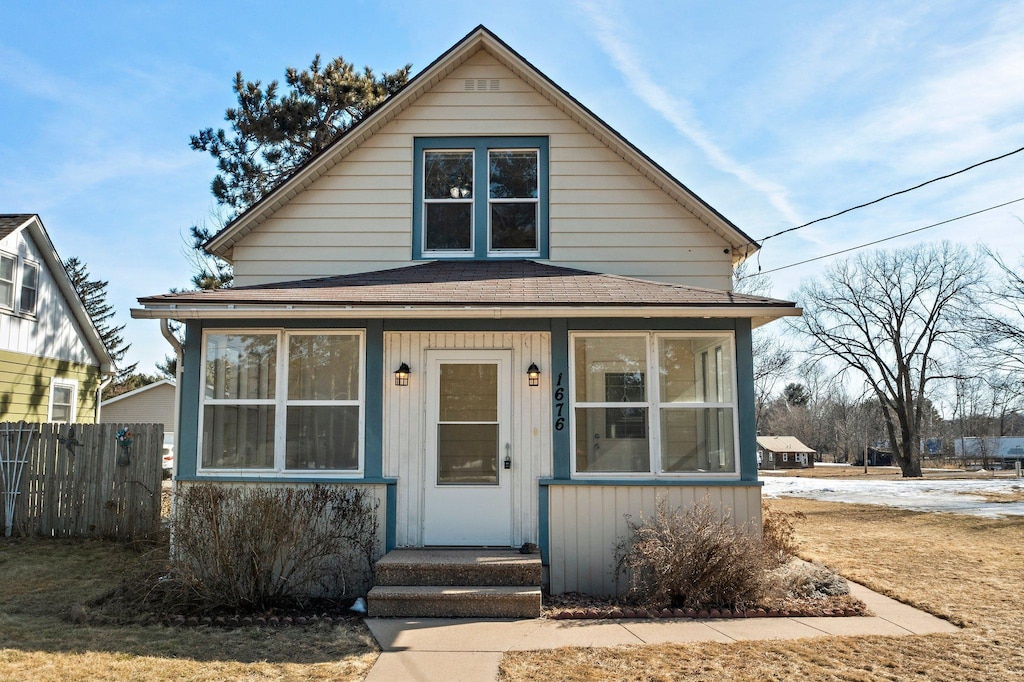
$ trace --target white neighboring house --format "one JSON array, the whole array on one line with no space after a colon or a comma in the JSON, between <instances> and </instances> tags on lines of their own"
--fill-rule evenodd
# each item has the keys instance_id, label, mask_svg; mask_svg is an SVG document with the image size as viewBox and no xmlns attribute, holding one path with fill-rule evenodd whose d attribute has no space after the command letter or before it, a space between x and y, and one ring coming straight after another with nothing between
<instances>
[{"instance_id":1,"label":"white neighboring house","mask_svg":"<svg viewBox=\"0 0 1024 682\"><path fill-rule=\"evenodd\" d=\"M38 215L34 214L0 214L0 421L59 422L95 423L101 389L113 374L112 362Z\"/></svg>"},{"instance_id":2,"label":"white neighboring house","mask_svg":"<svg viewBox=\"0 0 1024 682\"><path fill-rule=\"evenodd\" d=\"M164 379L112 398L101 403L101 423L120 423L127 424L150 423L161 423L164 427L163 452L163 468L170 470L173 464L173 445L174 441L176 385L174 380Z\"/></svg>"}]
</instances>

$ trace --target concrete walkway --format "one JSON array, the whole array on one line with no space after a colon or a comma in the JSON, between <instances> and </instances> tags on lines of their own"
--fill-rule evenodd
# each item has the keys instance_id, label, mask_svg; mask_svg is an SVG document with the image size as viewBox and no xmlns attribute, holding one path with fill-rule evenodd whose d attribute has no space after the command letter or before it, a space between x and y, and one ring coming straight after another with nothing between
<instances>
[{"instance_id":1,"label":"concrete walkway","mask_svg":"<svg viewBox=\"0 0 1024 682\"><path fill-rule=\"evenodd\" d=\"M383 651L367 678L367 682L390 682L398 680L417 682L473 682L496 679L503 652L575 647L597 647L710 641L723 642L832 636L933 634L958 632L958 628L946 621L850 582L851 593L862 600L875 615L870 617L721 619L691 620L626 619L597 621L587 620L367 619L367 624Z\"/></svg>"}]
</instances>

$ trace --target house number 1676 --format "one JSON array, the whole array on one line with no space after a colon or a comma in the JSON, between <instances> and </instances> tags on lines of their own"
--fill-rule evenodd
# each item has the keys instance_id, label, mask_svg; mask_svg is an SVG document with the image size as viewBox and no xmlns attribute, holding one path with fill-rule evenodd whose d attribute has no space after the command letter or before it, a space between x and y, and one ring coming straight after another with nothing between
<instances>
[{"instance_id":1,"label":"house number 1676","mask_svg":"<svg viewBox=\"0 0 1024 682\"><path fill-rule=\"evenodd\" d=\"M558 373L557 379L555 384L554 399L555 422L554 427L556 431L563 431L565 427L565 417L564 413L565 405L565 389L563 386L563 373Z\"/></svg>"}]
</instances>

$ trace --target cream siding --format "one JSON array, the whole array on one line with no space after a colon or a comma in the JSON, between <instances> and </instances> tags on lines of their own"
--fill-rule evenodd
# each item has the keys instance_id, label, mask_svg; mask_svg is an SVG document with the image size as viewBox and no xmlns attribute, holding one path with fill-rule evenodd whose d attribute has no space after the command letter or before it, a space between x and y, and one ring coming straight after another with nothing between
<instances>
[{"instance_id":1,"label":"cream siding","mask_svg":"<svg viewBox=\"0 0 1024 682\"><path fill-rule=\"evenodd\" d=\"M627 515L635 522L654 514L658 501L664 500L669 509L686 509L706 496L712 506L730 515L738 526L749 523L754 532L761 532L761 489L757 486L624 486L551 485L549 489L550 590L552 594L571 592L601 595L617 594L624 585L616 585L614 571L616 561L615 545L628 534Z\"/></svg>"},{"instance_id":2,"label":"cream siding","mask_svg":"<svg viewBox=\"0 0 1024 682\"><path fill-rule=\"evenodd\" d=\"M396 387L393 381L384 381L383 466L384 476L397 478L397 528L396 541L398 546L420 546L422 542L423 516L423 484L425 465L426 397L424 375L427 349L512 349L512 446L514 457L512 498L513 538L516 543L537 541L538 515L538 479L551 476L551 410L549 378L542 373L541 386L531 388L526 383L526 368L534 361L543 369L550 366L550 336L545 333L460 333L394 332L384 334L384 367L393 368L406 361L412 370L408 387Z\"/></svg>"},{"instance_id":3,"label":"cream siding","mask_svg":"<svg viewBox=\"0 0 1024 682\"><path fill-rule=\"evenodd\" d=\"M20 290L22 259L26 259L39 265L39 275L36 314L31 317L0 307L0 350L31 355L43 358L79 364L95 365L99 364L88 345L84 342L84 334L46 264L37 246L25 228L0 240L0 251L18 256L19 260L15 275L15 311Z\"/></svg>"},{"instance_id":4,"label":"cream siding","mask_svg":"<svg viewBox=\"0 0 1024 682\"><path fill-rule=\"evenodd\" d=\"M550 141L550 261L557 265L720 289L730 289L732 256L725 241L662 190L483 49L400 114L233 247L236 284L246 285L408 266L412 252L413 146L414 137L469 135L546 135ZM498 80L500 91L465 92L466 79Z\"/></svg>"},{"instance_id":5,"label":"cream siding","mask_svg":"<svg viewBox=\"0 0 1024 682\"><path fill-rule=\"evenodd\" d=\"M174 404L176 389L172 384L163 384L113 402L101 404L100 423L160 423L164 425L165 435L174 432Z\"/></svg>"}]
</instances>

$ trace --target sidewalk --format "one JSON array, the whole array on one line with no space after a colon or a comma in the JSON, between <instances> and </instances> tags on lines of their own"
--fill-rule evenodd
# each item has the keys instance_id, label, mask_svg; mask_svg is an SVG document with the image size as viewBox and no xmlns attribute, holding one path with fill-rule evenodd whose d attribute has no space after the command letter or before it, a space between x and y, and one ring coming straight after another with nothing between
<instances>
[{"instance_id":1,"label":"sidewalk","mask_svg":"<svg viewBox=\"0 0 1024 682\"><path fill-rule=\"evenodd\" d=\"M366 623L383 651L366 678L367 682L415 681L474 682L496 679L503 652L571 647L597 647L709 641L728 642L743 640L791 639L828 636L887 635L893 636L957 632L958 628L946 621L850 582L851 593L862 600L875 615L870 617L725 619L691 620L573 620L367 619Z\"/></svg>"}]
</instances>

